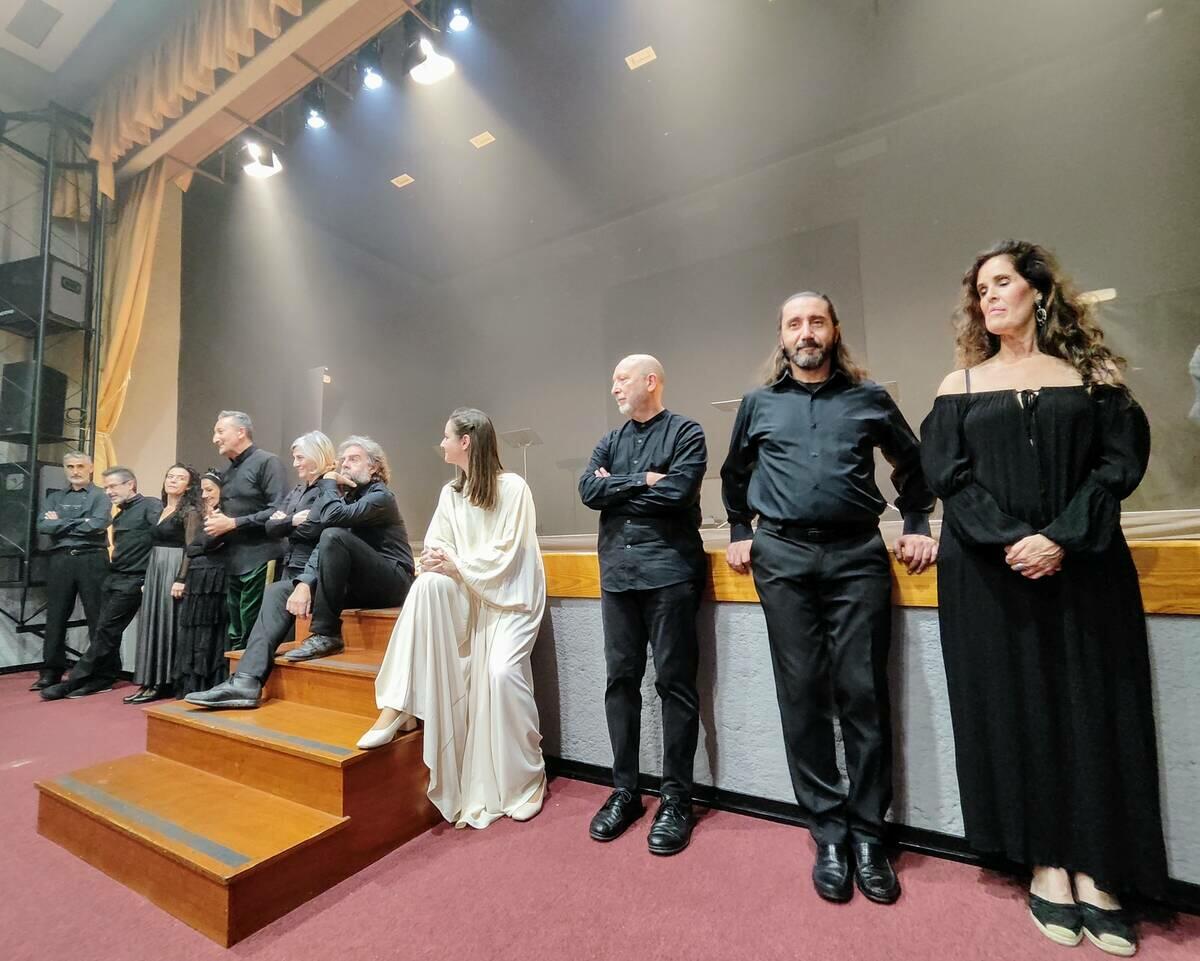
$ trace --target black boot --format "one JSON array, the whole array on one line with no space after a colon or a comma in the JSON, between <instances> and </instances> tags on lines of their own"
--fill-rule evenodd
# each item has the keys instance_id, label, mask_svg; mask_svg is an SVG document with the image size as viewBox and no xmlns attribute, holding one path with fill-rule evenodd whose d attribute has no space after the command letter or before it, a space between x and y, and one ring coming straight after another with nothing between
<instances>
[{"instance_id":1,"label":"black boot","mask_svg":"<svg viewBox=\"0 0 1200 961\"><path fill-rule=\"evenodd\" d=\"M48 687L58 684L61 680L63 671L57 670L50 670L44 669L39 672L37 680L30 686L29 691L40 691Z\"/></svg>"}]
</instances>

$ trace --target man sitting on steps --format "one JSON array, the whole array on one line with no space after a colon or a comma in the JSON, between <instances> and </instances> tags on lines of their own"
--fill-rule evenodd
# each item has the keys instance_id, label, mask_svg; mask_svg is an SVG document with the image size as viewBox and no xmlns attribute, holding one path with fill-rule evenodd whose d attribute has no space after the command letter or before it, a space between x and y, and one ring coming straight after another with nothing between
<instances>
[{"instance_id":1,"label":"man sitting on steps","mask_svg":"<svg viewBox=\"0 0 1200 961\"><path fill-rule=\"evenodd\" d=\"M390 471L382 447L368 437L352 436L339 447L340 469L326 473L318 484L320 491L306 519L322 528L318 544L309 557L304 573L297 581L316 579L311 601L311 635L297 648L284 655L288 661L301 661L342 652L341 612L348 607L395 607L402 604L413 581L414 563L406 532L393 492L387 487ZM255 630L233 677L208 691L187 695L187 703L210 708L256 708L261 701L262 690L280 640L278 634Z\"/></svg>"}]
</instances>

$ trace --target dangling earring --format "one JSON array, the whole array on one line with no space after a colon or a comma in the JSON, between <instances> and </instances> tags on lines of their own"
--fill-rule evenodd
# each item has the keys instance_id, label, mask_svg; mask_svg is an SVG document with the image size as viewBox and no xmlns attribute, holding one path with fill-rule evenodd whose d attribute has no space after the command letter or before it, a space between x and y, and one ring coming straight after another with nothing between
<instances>
[{"instance_id":1,"label":"dangling earring","mask_svg":"<svg viewBox=\"0 0 1200 961\"><path fill-rule=\"evenodd\" d=\"M1044 306L1043 307L1040 296L1037 300L1035 311L1036 322L1039 329L1043 329L1045 327L1047 320L1047 312Z\"/></svg>"}]
</instances>

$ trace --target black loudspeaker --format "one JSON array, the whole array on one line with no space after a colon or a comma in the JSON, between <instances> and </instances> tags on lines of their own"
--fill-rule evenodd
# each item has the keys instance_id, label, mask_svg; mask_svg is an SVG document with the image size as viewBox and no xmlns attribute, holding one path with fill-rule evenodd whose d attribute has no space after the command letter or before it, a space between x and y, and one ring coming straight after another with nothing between
<instances>
[{"instance_id":1,"label":"black loudspeaker","mask_svg":"<svg viewBox=\"0 0 1200 961\"><path fill-rule=\"evenodd\" d=\"M40 256L0 265L0 327L25 336L32 336L36 329L41 307L43 272L43 262ZM50 256L50 280L46 319L46 333L57 333L69 330L80 330L87 328L86 277L85 270Z\"/></svg>"},{"instance_id":2,"label":"black loudspeaker","mask_svg":"<svg viewBox=\"0 0 1200 961\"><path fill-rule=\"evenodd\" d=\"M0 439L28 443L32 425L34 376L37 365L27 362L5 364L0 372ZM42 374L39 434L43 437L60 437L63 431L68 377L62 372L43 365Z\"/></svg>"},{"instance_id":3,"label":"black loudspeaker","mask_svg":"<svg viewBox=\"0 0 1200 961\"><path fill-rule=\"evenodd\" d=\"M18 556L49 548L49 538L35 534L35 544L26 545L29 530L30 510L44 511L47 494L52 490L64 490L67 486L65 472L60 465L44 463L38 464L38 488L36 501L30 502L30 480L26 464L0 464L0 558Z\"/></svg>"}]
</instances>

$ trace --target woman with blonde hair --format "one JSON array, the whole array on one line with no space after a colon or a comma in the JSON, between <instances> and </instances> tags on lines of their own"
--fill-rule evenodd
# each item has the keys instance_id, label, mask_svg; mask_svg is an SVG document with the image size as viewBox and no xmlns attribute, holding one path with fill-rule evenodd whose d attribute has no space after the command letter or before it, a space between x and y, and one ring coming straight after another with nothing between
<instances>
[{"instance_id":1,"label":"woman with blonde hair","mask_svg":"<svg viewBox=\"0 0 1200 961\"><path fill-rule=\"evenodd\" d=\"M1121 381L1122 360L1104 344L1102 333L1048 251L1025 241L1006 241L978 255L964 277L957 343L960 368L946 377L922 430L922 463L930 486L945 505L938 568L940 630L955 738L957 771L967 840L978 851L1000 854L1033 869L1028 908L1040 932L1059 944L1076 945L1085 935L1105 952L1127 957L1136 951L1136 933L1116 897L1121 890L1162 897L1166 876L1147 636L1138 578L1120 527L1121 501L1135 490L1147 466L1151 439L1146 415Z\"/></svg>"},{"instance_id":2,"label":"woman with blonde hair","mask_svg":"<svg viewBox=\"0 0 1200 961\"><path fill-rule=\"evenodd\" d=\"M440 445L446 462L458 468L456 479L444 487L424 541L420 570L396 623L375 687L381 717L359 742L360 748L376 748L424 721L424 760L430 771L429 797L446 819L457 826L483 828L503 815L527 821L540 811L546 786L538 717L533 691L530 658L544 610L545 586L533 500L522 477L502 470L492 421L481 411L463 408L451 413Z\"/></svg>"}]
</instances>

